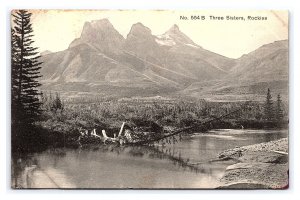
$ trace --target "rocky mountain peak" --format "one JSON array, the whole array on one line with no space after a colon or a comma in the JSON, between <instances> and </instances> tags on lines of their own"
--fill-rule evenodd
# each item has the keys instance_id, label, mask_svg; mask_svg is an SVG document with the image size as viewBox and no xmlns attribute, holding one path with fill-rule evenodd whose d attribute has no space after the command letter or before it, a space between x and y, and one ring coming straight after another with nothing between
<instances>
[{"instance_id":1,"label":"rocky mountain peak","mask_svg":"<svg viewBox=\"0 0 300 200\"><path fill-rule=\"evenodd\" d=\"M178 26L179 25L174 24L168 31L163 34L165 37L172 38L173 41L177 44L187 44L197 46L189 37L182 32L181 31Z\"/></svg>"},{"instance_id":2,"label":"rocky mountain peak","mask_svg":"<svg viewBox=\"0 0 300 200\"><path fill-rule=\"evenodd\" d=\"M107 18L103 18L103 19L96 20L92 20L91 23L93 26L108 26L113 27L113 26Z\"/></svg>"},{"instance_id":3,"label":"rocky mountain peak","mask_svg":"<svg viewBox=\"0 0 300 200\"><path fill-rule=\"evenodd\" d=\"M151 35L151 30L147 27L142 24L143 23L138 22L138 23L132 25L131 29L127 37L130 36L146 36Z\"/></svg>"},{"instance_id":4,"label":"rocky mountain peak","mask_svg":"<svg viewBox=\"0 0 300 200\"><path fill-rule=\"evenodd\" d=\"M90 22L85 22L85 23L82 30L81 37L83 39L88 38L89 40L91 36L105 36L109 33L112 33L120 35L116 29L113 26L107 18L99 20L94 20Z\"/></svg>"},{"instance_id":5,"label":"rocky mountain peak","mask_svg":"<svg viewBox=\"0 0 300 200\"><path fill-rule=\"evenodd\" d=\"M113 26L107 18L99 20L94 20L90 22L85 22L82 31L80 38L75 39L70 45L70 47L73 47L83 43L89 44L89 45L94 47L99 50L103 51L107 51L114 52L119 51L125 39L124 38Z\"/></svg>"},{"instance_id":6,"label":"rocky mountain peak","mask_svg":"<svg viewBox=\"0 0 300 200\"><path fill-rule=\"evenodd\" d=\"M176 34L177 33L181 33L181 32L177 24L174 24L167 32L167 33L171 33Z\"/></svg>"},{"instance_id":7,"label":"rocky mountain peak","mask_svg":"<svg viewBox=\"0 0 300 200\"><path fill-rule=\"evenodd\" d=\"M90 33L94 31L102 32L104 31L115 30L113 26L109 21L109 20L105 18L105 19L98 20L94 20L90 22L85 22L85 23L82 30L81 37L85 37L89 36Z\"/></svg>"}]
</instances>

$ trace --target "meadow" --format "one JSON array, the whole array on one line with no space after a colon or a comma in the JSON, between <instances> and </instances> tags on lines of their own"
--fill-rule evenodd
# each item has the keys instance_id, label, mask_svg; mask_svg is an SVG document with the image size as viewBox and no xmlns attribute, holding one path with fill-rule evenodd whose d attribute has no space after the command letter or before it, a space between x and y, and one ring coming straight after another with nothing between
<instances>
[{"instance_id":1,"label":"meadow","mask_svg":"<svg viewBox=\"0 0 300 200\"><path fill-rule=\"evenodd\" d=\"M288 126L287 107L283 107L284 118L280 121L270 121L265 119L264 114L264 102L216 102L212 102L199 99L188 98L154 97L120 98L122 99L104 98L88 98L62 99L59 94L44 94L42 100L42 113L39 121L35 122L34 126L22 130L20 135L12 138L12 144L23 147L23 151L42 150L49 147L78 147L79 128L90 129L95 128L105 130L109 135L117 134L124 121L134 132L143 134L150 133L156 135L166 135L183 128L193 126L193 129L186 133L205 132L212 129L264 129L285 128ZM208 123L204 122L211 121Z\"/></svg>"},{"instance_id":2,"label":"meadow","mask_svg":"<svg viewBox=\"0 0 300 200\"><path fill-rule=\"evenodd\" d=\"M57 97L48 98L44 103L44 110L43 119L40 123L43 127L53 131L69 133L75 131L79 128L85 128L90 129L96 127L100 127L112 131L118 131L122 123L125 122L130 126L136 129L149 129L154 132L168 131L189 126L207 121L230 113L239 110L233 114L214 121L205 127L199 127L199 129L236 128L262 128L265 126L264 113L264 107L263 103L257 102L251 102L244 106L245 102L209 102L204 100L165 98L161 97L143 98L104 99L89 99L83 100L79 99L67 100L61 100L58 95ZM60 101L57 106L55 101Z\"/></svg>"}]
</instances>

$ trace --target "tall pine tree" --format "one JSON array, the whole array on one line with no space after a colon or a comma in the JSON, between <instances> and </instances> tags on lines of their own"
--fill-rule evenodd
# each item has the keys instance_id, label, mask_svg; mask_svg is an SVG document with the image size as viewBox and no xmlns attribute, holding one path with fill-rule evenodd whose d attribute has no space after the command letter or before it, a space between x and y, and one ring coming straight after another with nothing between
<instances>
[{"instance_id":1,"label":"tall pine tree","mask_svg":"<svg viewBox=\"0 0 300 200\"><path fill-rule=\"evenodd\" d=\"M19 108L18 110L17 100L18 84L18 69L17 64L18 60L17 51L17 40L14 29L11 29L11 67L12 65L11 72L11 82L12 80L11 87L11 93L12 111L12 124L16 124Z\"/></svg>"},{"instance_id":2,"label":"tall pine tree","mask_svg":"<svg viewBox=\"0 0 300 200\"><path fill-rule=\"evenodd\" d=\"M40 93L37 88L41 85L38 80L41 76L39 71L41 62L38 61L40 57L36 47L33 47L33 32L32 25L30 19L32 14L25 10L18 10L13 12L13 21L11 41L11 47L12 83L12 123L17 125L18 124L29 125L33 123L39 116L41 112L41 103L39 97Z\"/></svg>"},{"instance_id":3,"label":"tall pine tree","mask_svg":"<svg viewBox=\"0 0 300 200\"><path fill-rule=\"evenodd\" d=\"M278 94L277 98L275 114L276 120L280 122L281 121L283 120L283 115L282 102L280 94Z\"/></svg>"},{"instance_id":4,"label":"tall pine tree","mask_svg":"<svg viewBox=\"0 0 300 200\"><path fill-rule=\"evenodd\" d=\"M270 89L268 88L266 99L265 103L264 108L265 119L268 121L273 121L274 117L273 103Z\"/></svg>"}]
</instances>

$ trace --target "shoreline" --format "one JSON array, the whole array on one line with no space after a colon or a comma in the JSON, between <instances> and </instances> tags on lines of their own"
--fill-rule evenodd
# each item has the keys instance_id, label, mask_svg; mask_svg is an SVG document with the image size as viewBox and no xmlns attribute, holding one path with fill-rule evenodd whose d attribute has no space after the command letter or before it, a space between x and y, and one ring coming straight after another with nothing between
<instances>
[{"instance_id":1,"label":"shoreline","mask_svg":"<svg viewBox=\"0 0 300 200\"><path fill-rule=\"evenodd\" d=\"M217 158L210 162L225 163L224 170L217 179L219 184L215 185L216 189L284 189L288 188L288 165L288 138L284 138L274 141L232 148L224 151L218 154ZM26 188L30 188L34 187L34 178L29 178L38 175L43 180L48 180L51 174L44 170L39 170L39 169L34 162L34 168L26 168L24 171L28 173L23 174L21 183L19 187L15 187L15 189ZM36 181L42 182L39 177ZM50 180L46 182L52 183ZM193 164L199 164L198 162Z\"/></svg>"},{"instance_id":2,"label":"shoreline","mask_svg":"<svg viewBox=\"0 0 300 200\"><path fill-rule=\"evenodd\" d=\"M223 160L233 160L237 163L228 166L223 176L220 180L221 184L217 189L288 189L289 180L288 175L288 138L284 138L274 141L239 147L234 148L226 150L220 153L218 157Z\"/></svg>"}]
</instances>

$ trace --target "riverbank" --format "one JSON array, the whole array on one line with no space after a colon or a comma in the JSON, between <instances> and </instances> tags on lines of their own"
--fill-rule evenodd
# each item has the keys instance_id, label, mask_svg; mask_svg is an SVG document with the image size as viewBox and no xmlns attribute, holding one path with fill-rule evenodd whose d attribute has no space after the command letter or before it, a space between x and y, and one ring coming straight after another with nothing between
<instances>
[{"instance_id":1,"label":"riverbank","mask_svg":"<svg viewBox=\"0 0 300 200\"><path fill-rule=\"evenodd\" d=\"M205 188L215 188L221 185L226 186L230 185L219 181L223 176L227 167L238 163L238 159L247 158L238 155L237 159L227 159L235 153L226 151L228 155L222 159L215 159L220 151L232 148L236 151L235 146L239 145L243 146L277 140L280 138L287 137L286 131L277 130L252 131L243 129L239 130L240 131L227 129L210 131L204 134L193 134L192 136L184 135L181 142L164 146L157 145L149 147L145 146L126 146L100 145L93 147L74 149L76 148L49 148L45 151L30 154L22 157L15 155L12 164L12 188L113 188L126 187L139 188L143 187L156 188ZM256 185L246 180L244 184L244 188L262 188L267 186ZM143 180L147 177L153 177L150 181L144 184ZM283 146L273 143L275 147ZM286 150L278 148L275 150L284 151ZM137 174L133 180L132 174ZM242 187L241 182L238 186Z\"/></svg>"},{"instance_id":2,"label":"riverbank","mask_svg":"<svg viewBox=\"0 0 300 200\"><path fill-rule=\"evenodd\" d=\"M221 185L218 189L246 189L244 188L253 189L288 189L288 138L284 138L279 140L269 142L246 146L238 147L221 152L218 157L223 160L235 160L236 164L228 166L222 178L220 179Z\"/></svg>"},{"instance_id":3,"label":"riverbank","mask_svg":"<svg viewBox=\"0 0 300 200\"><path fill-rule=\"evenodd\" d=\"M259 102L213 102L191 98L163 98L159 97L149 98L130 98L114 99L108 98L72 100L62 101L57 93L56 99L50 95L44 94L43 111L39 121L36 122L32 128L24 127L14 131L12 135L13 141L12 150L19 153L40 151L48 148L73 147L78 147L77 141L79 136L79 129L93 130L95 128L99 130L106 130L106 134L118 134L123 121L135 131L143 133L150 132L161 134L168 134L171 132L188 127L195 126L190 132L205 132L214 129L270 129L287 128L288 124L287 116L280 121L266 121L264 115L263 108L263 104ZM58 100L64 104L59 106L57 104Z\"/></svg>"}]
</instances>

